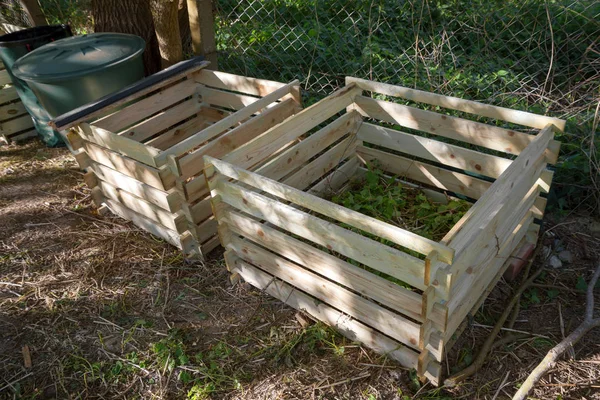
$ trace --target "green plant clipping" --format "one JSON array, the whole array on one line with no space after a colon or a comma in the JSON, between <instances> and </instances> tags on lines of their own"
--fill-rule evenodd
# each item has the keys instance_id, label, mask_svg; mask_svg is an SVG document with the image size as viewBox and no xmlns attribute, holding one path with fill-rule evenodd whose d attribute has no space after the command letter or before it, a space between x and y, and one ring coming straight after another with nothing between
<instances>
[{"instance_id":1,"label":"green plant clipping","mask_svg":"<svg viewBox=\"0 0 600 400\"><path fill-rule=\"evenodd\" d=\"M466 201L457 199L448 199L447 204L437 203L428 198L421 189L410 187L401 183L394 177L388 177L379 169L370 168L362 178L352 182L350 188L342 193L333 197L332 201L337 204L413 232L430 239L438 241L461 219L470 207L470 203Z\"/></svg>"}]
</instances>

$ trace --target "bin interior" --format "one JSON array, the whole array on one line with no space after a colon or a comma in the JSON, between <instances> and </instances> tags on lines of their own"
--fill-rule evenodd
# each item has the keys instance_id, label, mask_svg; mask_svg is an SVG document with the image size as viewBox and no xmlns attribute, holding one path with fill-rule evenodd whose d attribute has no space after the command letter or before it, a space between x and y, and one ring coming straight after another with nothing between
<instances>
[{"instance_id":1,"label":"bin interior","mask_svg":"<svg viewBox=\"0 0 600 400\"><path fill-rule=\"evenodd\" d=\"M499 279L510 258L526 242L535 242L538 227L533 219L542 218L552 174L545 166L556 161L560 144L552 139L555 129L565 129L561 120L349 77L349 85L290 118L221 160L206 156L206 173L228 269L252 284L334 326L350 337L385 353L437 384L444 352L467 314L483 300ZM404 182L420 186L433 198L459 197L473 201L473 205L441 240L435 241L388 222L375 219L324 199L344 188L354 176L365 174L371 164ZM253 172L254 162L243 154L270 152L299 137L304 139Z\"/></svg>"}]
</instances>

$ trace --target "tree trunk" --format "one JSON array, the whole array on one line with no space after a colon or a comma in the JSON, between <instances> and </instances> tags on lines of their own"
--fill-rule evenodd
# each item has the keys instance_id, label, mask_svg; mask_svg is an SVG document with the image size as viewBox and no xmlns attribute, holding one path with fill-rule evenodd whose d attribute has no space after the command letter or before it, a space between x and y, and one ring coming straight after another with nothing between
<instances>
[{"instance_id":1,"label":"tree trunk","mask_svg":"<svg viewBox=\"0 0 600 400\"><path fill-rule=\"evenodd\" d=\"M38 0L21 0L21 4L25 12L28 16L33 25L34 26L47 25L47 22L38 2Z\"/></svg>"},{"instance_id":2,"label":"tree trunk","mask_svg":"<svg viewBox=\"0 0 600 400\"><path fill-rule=\"evenodd\" d=\"M189 17L186 0L179 0L178 13L179 29L182 46L182 50L185 58L186 53L189 55L193 53L192 48L191 32L190 30Z\"/></svg>"},{"instance_id":3,"label":"tree trunk","mask_svg":"<svg viewBox=\"0 0 600 400\"><path fill-rule=\"evenodd\" d=\"M141 37L145 40L146 44L143 59L144 57L145 74L150 75L160 70L160 56L158 43L151 12L149 0L92 0L92 14L94 18L94 32L117 32L121 33L134 34Z\"/></svg>"},{"instance_id":4,"label":"tree trunk","mask_svg":"<svg viewBox=\"0 0 600 400\"><path fill-rule=\"evenodd\" d=\"M179 22L178 18L179 0L150 0L153 17L162 61L161 62L163 69L183 60L182 45L179 30Z\"/></svg>"}]
</instances>

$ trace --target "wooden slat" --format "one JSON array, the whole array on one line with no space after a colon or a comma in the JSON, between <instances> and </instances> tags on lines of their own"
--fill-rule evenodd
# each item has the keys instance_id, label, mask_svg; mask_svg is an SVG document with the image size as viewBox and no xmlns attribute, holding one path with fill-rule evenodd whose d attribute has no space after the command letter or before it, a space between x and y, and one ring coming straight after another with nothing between
<instances>
[{"instance_id":1,"label":"wooden slat","mask_svg":"<svg viewBox=\"0 0 600 400\"><path fill-rule=\"evenodd\" d=\"M206 242L201 245L201 251L203 255L206 255L219 246L220 244L219 236L215 234L215 236Z\"/></svg>"},{"instance_id":2,"label":"wooden slat","mask_svg":"<svg viewBox=\"0 0 600 400\"><path fill-rule=\"evenodd\" d=\"M239 110L252 104L261 99L260 98L246 95L228 92L207 87L202 87L200 93L202 102L209 105L214 106L236 110Z\"/></svg>"},{"instance_id":3,"label":"wooden slat","mask_svg":"<svg viewBox=\"0 0 600 400\"><path fill-rule=\"evenodd\" d=\"M217 220L213 217L211 217L197 226L195 229L197 238L200 243L204 243L211 238L217 233L217 228L218 224Z\"/></svg>"},{"instance_id":4,"label":"wooden slat","mask_svg":"<svg viewBox=\"0 0 600 400\"><path fill-rule=\"evenodd\" d=\"M94 125L106 130L113 132L118 132L129 126L149 117L149 116L162 110L192 95L198 90L200 86L189 80L183 80L152 95L122 109L115 113L94 122Z\"/></svg>"},{"instance_id":5,"label":"wooden slat","mask_svg":"<svg viewBox=\"0 0 600 400\"><path fill-rule=\"evenodd\" d=\"M430 186L460 194L476 199L480 198L491 185L491 183L462 173L450 171L440 167L436 167L429 164L413 160L400 156L395 155L379 150L358 145L357 154L368 163L372 163L385 171L397 176L407 178Z\"/></svg>"},{"instance_id":6,"label":"wooden slat","mask_svg":"<svg viewBox=\"0 0 600 400\"><path fill-rule=\"evenodd\" d=\"M358 134L358 138L366 142L428 160L490 177L497 178L509 166L512 161L508 159L486 154L476 151L445 143L432 139L418 136L364 122L360 127Z\"/></svg>"},{"instance_id":7,"label":"wooden slat","mask_svg":"<svg viewBox=\"0 0 600 400\"><path fill-rule=\"evenodd\" d=\"M35 129L31 129L17 134L12 134L7 136L5 135L0 135L0 139L6 144L13 143L18 143L27 139L32 138L37 136L37 132Z\"/></svg>"},{"instance_id":8,"label":"wooden slat","mask_svg":"<svg viewBox=\"0 0 600 400\"><path fill-rule=\"evenodd\" d=\"M76 126L86 121L90 121L98 117L106 115L112 111L119 109L123 105L129 103L134 100L141 98L152 92L156 91L162 87L169 85L182 79L187 76L192 76L200 70L206 67L210 63L206 61L194 66L159 82L149 87L134 93L101 109L88 114L63 126L58 126L53 125L54 128L58 130L66 130Z\"/></svg>"},{"instance_id":9,"label":"wooden slat","mask_svg":"<svg viewBox=\"0 0 600 400\"><path fill-rule=\"evenodd\" d=\"M423 254L428 254L433 251L437 251L441 259L450 264L453 258L454 252L451 248L395 226L327 201L315 196L269 179L216 159L207 157L207 162L213 165L219 173L291 202L296 205L306 208L372 234L392 241L400 245ZM337 145L344 145L344 141ZM422 265L420 259L417 264Z\"/></svg>"},{"instance_id":10,"label":"wooden slat","mask_svg":"<svg viewBox=\"0 0 600 400\"><path fill-rule=\"evenodd\" d=\"M181 121L197 114L201 107L201 103L195 98L191 98L179 104L147 119L123 131L118 133L119 136L126 137L132 140L140 142L176 124Z\"/></svg>"},{"instance_id":11,"label":"wooden slat","mask_svg":"<svg viewBox=\"0 0 600 400\"><path fill-rule=\"evenodd\" d=\"M174 212L180 209L182 200L180 195L173 190L166 192L157 189L121 173L97 163L91 162L87 167L91 169L96 175L100 179L118 188L126 191L149 202L169 211Z\"/></svg>"},{"instance_id":12,"label":"wooden slat","mask_svg":"<svg viewBox=\"0 0 600 400\"><path fill-rule=\"evenodd\" d=\"M0 121L3 121L7 119L16 117L23 114L27 113L27 112L24 106L21 102L14 102L16 103L11 103L0 107Z\"/></svg>"},{"instance_id":13,"label":"wooden slat","mask_svg":"<svg viewBox=\"0 0 600 400\"><path fill-rule=\"evenodd\" d=\"M468 224L473 227L480 226L480 220L487 217L489 213L481 210L493 207L503 200L507 194L509 194L515 181L526 172L532 172L530 167L544 153L554 134L553 129L549 126L541 131L535 138L531 145L516 159L511 164L504 172L494 183L492 187L471 207L459 222L448 233L443 240L447 242L451 241L454 248L458 249L468 243L468 239L461 242L461 238L465 238L468 233L465 227ZM477 214L477 219L472 216Z\"/></svg>"},{"instance_id":14,"label":"wooden slat","mask_svg":"<svg viewBox=\"0 0 600 400\"><path fill-rule=\"evenodd\" d=\"M325 175L335 168L345 160L355 154L356 144L356 137L350 136L334 146L330 149L312 161L288 178L284 179L285 184L293 188L302 189L307 187L319 180Z\"/></svg>"},{"instance_id":15,"label":"wooden slat","mask_svg":"<svg viewBox=\"0 0 600 400\"><path fill-rule=\"evenodd\" d=\"M350 180L357 172L359 164L358 158L356 156L352 156L349 160L340 167L335 169L335 170L323 178L307 192L316 196L323 197L329 194L335 193L342 188L344 184Z\"/></svg>"},{"instance_id":16,"label":"wooden slat","mask_svg":"<svg viewBox=\"0 0 600 400\"><path fill-rule=\"evenodd\" d=\"M113 133L83 122L78 125L78 132L84 139L134 159L151 166L157 167L161 166L155 162L155 157L162 153L159 149L137 142L126 137L120 136Z\"/></svg>"},{"instance_id":17,"label":"wooden slat","mask_svg":"<svg viewBox=\"0 0 600 400\"><path fill-rule=\"evenodd\" d=\"M240 166L243 168L249 168L264 160L267 156L272 154L316 126L330 118L352 103L354 97L357 93L357 89L352 86L348 86L335 92L329 96L305 109L232 152L222 159Z\"/></svg>"},{"instance_id":18,"label":"wooden slat","mask_svg":"<svg viewBox=\"0 0 600 400\"><path fill-rule=\"evenodd\" d=\"M204 69L194 76L195 81L199 83L217 88L235 91L252 95L264 97L270 93L281 88L286 85L284 83L266 80L231 74L219 71Z\"/></svg>"},{"instance_id":19,"label":"wooden slat","mask_svg":"<svg viewBox=\"0 0 600 400\"><path fill-rule=\"evenodd\" d=\"M139 162L133 159L123 156L116 152L104 148L86 140L82 140L81 143L88 156L93 160L114 170L116 170L126 175L136 179L148 185L156 188L160 190L165 191L175 186L175 177L168 168L158 169Z\"/></svg>"},{"instance_id":20,"label":"wooden slat","mask_svg":"<svg viewBox=\"0 0 600 400\"><path fill-rule=\"evenodd\" d=\"M11 83L12 82L8 73L6 70L0 70L0 86L3 86Z\"/></svg>"},{"instance_id":21,"label":"wooden slat","mask_svg":"<svg viewBox=\"0 0 600 400\"><path fill-rule=\"evenodd\" d=\"M348 317L341 312L297 290L292 286L278 280L239 258L231 268L232 272L238 273L248 282L254 286L296 309L307 312L315 318L335 328L351 340L359 342L395 360L408 368L417 368L417 353L358 321Z\"/></svg>"},{"instance_id":22,"label":"wooden slat","mask_svg":"<svg viewBox=\"0 0 600 400\"><path fill-rule=\"evenodd\" d=\"M285 151L269 162L257 169L255 173L278 181L295 170L300 167L314 156L333 144L344 136L355 131L361 118L359 114L353 111L345 114L331 123Z\"/></svg>"},{"instance_id":23,"label":"wooden slat","mask_svg":"<svg viewBox=\"0 0 600 400\"><path fill-rule=\"evenodd\" d=\"M191 207L191 211L193 222L197 224L207 219L211 214L212 216L212 211L210 203L210 197L207 197Z\"/></svg>"},{"instance_id":24,"label":"wooden slat","mask_svg":"<svg viewBox=\"0 0 600 400\"><path fill-rule=\"evenodd\" d=\"M144 143L151 146L152 146L161 150L165 150L188 137L193 135L211 125L211 122L206 121L204 117L199 114L193 118L175 127Z\"/></svg>"},{"instance_id":25,"label":"wooden slat","mask_svg":"<svg viewBox=\"0 0 600 400\"><path fill-rule=\"evenodd\" d=\"M392 248L323 220L284 204L273 200L229 182L219 181L217 189L213 190L213 197L219 194L224 202L258 218L264 219L279 227L344 255L377 270L401 280L419 289L424 289L424 262L401 251Z\"/></svg>"},{"instance_id":26,"label":"wooden slat","mask_svg":"<svg viewBox=\"0 0 600 400\"><path fill-rule=\"evenodd\" d=\"M123 206L123 205L116 201L102 197L101 192L95 191L96 196L95 200L97 204L105 203L110 210L115 214L124 219L132 222L137 226L146 231L149 232L175 246L181 249L180 235L176 232L156 223L156 222L149 219Z\"/></svg>"},{"instance_id":27,"label":"wooden slat","mask_svg":"<svg viewBox=\"0 0 600 400\"><path fill-rule=\"evenodd\" d=\"M256 116L239 126L229 131L191 153L184 156L179 160L179 165L182 177L186 178L201 173L204 167L203 155L208 155L219 158L232 151L281 122L298 111L297 105L292 99L288 99Z\"/></svg>"},{"instance_id":28,"label":"wooden slat","mask_svg":"<svg viewBox=\"0 0 600 400\"><path fill-rule=\"evenodd\" d=\"M369 98L362 96L357 96L355 102L360 111L372 118L376 118L386 122L429 133L503 152L519 155L536 136L515 131L454 117L423 110L416 108Z\"/></svg>"},{"instance_id":29,"label":"wooden slat","mask_svg":"<svg viewBox=\"0 0 600 400\"><path fill-rule=\"evenodd\" d=\"M421 323L421 296L374 274L344 261L337 257L319 250L303 242L232 210L225 210L219 222L226 224L233 232L245 237L274 252L308 269L393 309ZM444 316L437 314L433 317L442 318L438 321L443 322Z\"/></svg>"},{"instance_id":30,"label":"wooden slat","mask_svg":"<svg viewBox=\"0 0 600 400\"><path fill-rule=\"evenodd\" d=\"M150 203L108 184L103 185L93 188L92 191L98 191L102 194L93 194L93 196L101 196L114 201L144 217L171 230L181 233L186 231L187 226L184 216L169 212Z\"/></svg>"},{"instance_id":31,"label":"wooden slat","mask_svg":"<svg viewBox=\"0 0 600 400\"><path fill-rule=\"evenodd\" d=\"M505 263L510 255L526 234L529 227L528 222L532 220L526 216L523 221L516 227L511 236L500 250L497 256L492 259L485 265L478 267L486 271L485 275L489 279L482 278L470 286L468 291L469 297L461 300L457 307L452 308L453 311L448 313L448 320L444 336L444 342L449 341L452 335L461 323L481 294L489 284L489 280L491 280L500 267Z\"/></svg>"},{"instance_id":32,"label":"wooden slat","mask_svg":"<svg viewBox=\"0 0 600 400\"><path fill-rule=\"evenodd\" d=\"M23 115L23 116L7 121L0 123L0 134L7 135L26 130L33 127L33 122L31 117L27 114Z\"/></svg>"},{"instance_id":33,"label":"wooden slat","mask_svg":"<svg viewBox=\"0 0 600 400\"><path fill-rule=\"evenodd\" d=\"M6 87L2 89L0 89L0 105L6 103L13 101L19 98L18 94L16 90L13 86L9 86L11 87Z\"/></svg>"},{"instance_id":34,"label":"wooden slat","mask_svg":"<svg viewBox=\"0 0 600 400\"><path fill-rule=\"evenodd\" d=\"M419 325L413 322L379 306L372 302L314 274L299 266L234 235L231 242L227 247L235 251L240 258L258 266L267 273L271 274L345 313L412 348L418 348L419 338Z\"/></svg>"},{"instance_id":35,"label":"wooden slat","mask_svg":"<svg viewBox=\"0 0 600 400\"><path fill-rule=\"evenodd\" d=\"M271 93L247 107L217 122L213 125L201 132L201 135L192 136L173 146L164 152L157 158L157 162L161 165L166 163L169 156L172 155L179 156L213 138L233 126L245 120L269 105L275 102L290 92L295 85L298 85L298 81L294 81Z\"/></svg>"},{"instance_id":36,"label":"wooden slat","mask_svg":"<svg viewBox=\"0 0 600 400\"><path fill-rule=\"evenodd\" d=\"M361 79L353 77L346 77L346 84L354 83L364 90L371 91L382 94L392 96L401 97L415 102L419 102L459 111L509 122L533 128L542 129L549 124L553 124L563 132L565 125L565 121L557 118L549 117L521 111L486 104L454 97L441 95L419 90Z\"/></svg>"}]
</instances>

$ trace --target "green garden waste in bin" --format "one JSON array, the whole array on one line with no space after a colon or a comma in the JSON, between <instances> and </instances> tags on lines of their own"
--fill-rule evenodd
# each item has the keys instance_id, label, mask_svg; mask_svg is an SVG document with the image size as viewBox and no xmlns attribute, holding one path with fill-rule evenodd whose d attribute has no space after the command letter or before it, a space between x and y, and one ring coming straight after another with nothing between
<instances>
[{"instance_id":1,"label":"green garden waste in bin","mask_svg":"<svg viewBox=\"0 0 600 400\"><path fill-rule=\"evenodd\" d=\"M34 125L40 136L48 146L55 146L61 144L62 141L60 135L46 124L51 118L26 83L15 77L13 70L14 64L19 58L48 43L71 36L73 36L68 25L52 25L50 26L43 26L26 29L0 36L0 58L3 62L15 88L25 108L32 117Z\"/></svg>"},{"instance_id":2,"label":"green garden waste in bin","mask_svg":"<svg viewBox=\"0 0 600 400\"><path fill-rule=\"evenodd\" d=\"M18 78L27 82L30 88L51 117L54 118L123 88L143 78L144 74L142 55L146 44L143 39L134 35L111 33L96 33L63 39L44 46L19 59L13 66L13 72Z\"/></svg>"}]
</instances>

